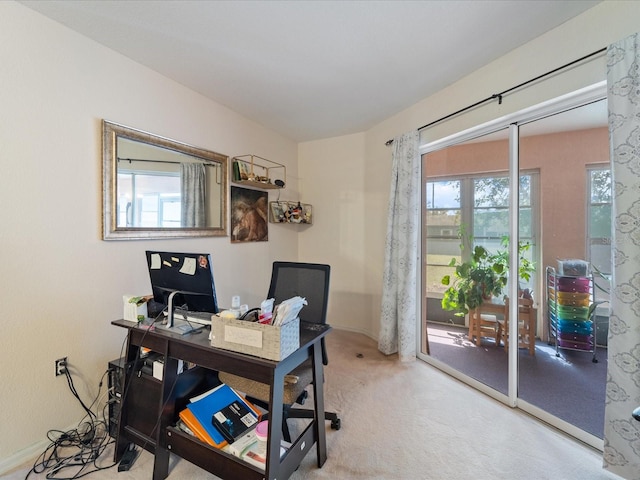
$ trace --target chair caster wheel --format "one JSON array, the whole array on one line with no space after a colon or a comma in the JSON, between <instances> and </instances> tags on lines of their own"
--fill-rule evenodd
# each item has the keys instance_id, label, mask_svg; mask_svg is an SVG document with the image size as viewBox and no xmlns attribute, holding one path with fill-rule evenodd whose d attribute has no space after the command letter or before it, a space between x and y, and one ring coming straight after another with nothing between
<instances>
[{"instance_id":1,"label":"chair caster wheel","mask_svg":"<svg viewBox=\"0 0 640 480\"><path fill-rule=\"evenodd\" d=\"M340 430L341 426L341 419L331 420L331 429L336 430Z\"/></svg>"}]
</instances>

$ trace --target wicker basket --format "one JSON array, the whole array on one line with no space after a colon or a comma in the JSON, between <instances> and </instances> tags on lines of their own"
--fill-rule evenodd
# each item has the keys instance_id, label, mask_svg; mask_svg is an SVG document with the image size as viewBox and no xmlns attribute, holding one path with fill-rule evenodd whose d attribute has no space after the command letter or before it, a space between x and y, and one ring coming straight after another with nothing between
<instances>
[{"instance_id":1,"label":"wicker basket","mask_svg":"<svg viewBox=\"0 0 640 480\"><path fill-rule=\"evenodd\" d=\"M211 346L278 361L283 359L298 349L300 345L300 322L298 318L282 326L275 326L228 318L214 316L212 320L212 329Z\"/></svg>"}]
</instances>

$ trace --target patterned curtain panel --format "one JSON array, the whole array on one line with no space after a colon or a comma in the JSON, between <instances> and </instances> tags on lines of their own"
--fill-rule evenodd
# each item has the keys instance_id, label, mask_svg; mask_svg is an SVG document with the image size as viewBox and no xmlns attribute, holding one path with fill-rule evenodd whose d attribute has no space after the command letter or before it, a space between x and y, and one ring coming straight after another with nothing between
<instances>
[{"instance_id":1,"label":"patterned curtain panel","mask_svg":"<svg viewBox=\"0 0 640 480\"><path fill-rule=\"evenodd\" d=\"M205 184L206 180L205 175L205 166L200 163L183 163L180 165L181 179L181 227L206 227L205 208Z\"/></svg>"},{"instance_id":2,"label":"patterned curtain panel","mask_svg":"<svg viewBox=\"0 0 640 480\"><path fill-rule=\"evenodd\" d=\"M401 361L416 360L416 334L418 322L416 316L417 275L420 192L420 172L419 133L414 131L393 139L393 160L386 240L379 342L379 350L385 354L398 353Z\"/></svg>"},{"instance_id":3,"label":"patterned curtain panel","mask_svg":"<svg viewBox=\"0 0 640 480\"><path fill-rule=\"evenodd\" d=\"M632 418L631 413L640 403L640 60L640 38L638 33L608 47L607 51L608 75L607 79L610 139L611 143L614 198L614 258L608 350L608 376L606 393L604 463L605 468L627 479L640 479L640 423Z\"/></svg>"}]
</instances>

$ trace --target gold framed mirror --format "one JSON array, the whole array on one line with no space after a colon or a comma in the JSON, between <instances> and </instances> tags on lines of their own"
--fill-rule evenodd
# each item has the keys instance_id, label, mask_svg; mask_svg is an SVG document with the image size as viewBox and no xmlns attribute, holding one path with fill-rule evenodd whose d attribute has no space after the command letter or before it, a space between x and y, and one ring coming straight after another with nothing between
<instances>
[{"instance_id":1,"label":"gold framed mirror","mask_svg":"<svg viewBox=\"0 0 640 480\"><path fill-rule=\"evenodd\" d=\"M114 240L217 236L227 236L226 214L228 156L103 120L103 240Z\"/></svg>"}]
</instances>

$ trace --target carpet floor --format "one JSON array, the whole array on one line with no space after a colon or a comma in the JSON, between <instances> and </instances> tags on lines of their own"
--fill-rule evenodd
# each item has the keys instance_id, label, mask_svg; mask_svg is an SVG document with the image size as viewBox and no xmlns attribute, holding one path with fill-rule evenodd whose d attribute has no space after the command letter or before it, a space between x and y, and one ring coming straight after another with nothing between
<instances>
[{"instance_id":1,"label":"carpet floor","mask_svg":"<svg viewBox=\"0 0 640 480\"><path fill-rule=\"evenodd\" d=\"M328 410L337 411L342 419L342 428L338 431L331 430L327 424L328 461L318 470L313 450L291 478L295 480L329 479L422 480L503 479L538 480L551 479L612 480L620 478L602 469L601 454L519 411L508 407L473 389L421 361L406 363L399 362L396 355L384 356L378 351L376 342L361 334L336 330L327 337L330 363L325 372L325 403ZM118 473L115 468L91 474L88 478L102 480L117 478L123 480L146 480L152 478L152 457L144 451L129 471ZM211 480L215 477L184 460L173 457L169 480ZM27 465L1 478L7 480L23 480L31 465ZM102 464L108 464L111 457L105 454ZM32 479L46 478L42 474L28 476Z\"/></svg>"},{"instance_id":2,"label":"carpet floor","mask_svg":"<svg viewBox=\"0 0 640 480\"><path fill-rule=\"evenodd\" d=\"M607 363L607 348L598 348L596 352L597 363L592 362L593 353L560 349L557 357L555 347L541 341L536 341L536 354L531 357L526 349L519 349L518 366L519 373L518 394L521 399L599 438L603 438ZM492 339L483 339L482 346L478 346L467 339L467 329L453 326L429 323L428 327L430 354L436 359L506 395L507 391L508 368L507 353L502 347L496 348Z\"/></svg>"}]
</instances>

